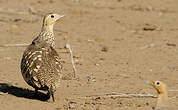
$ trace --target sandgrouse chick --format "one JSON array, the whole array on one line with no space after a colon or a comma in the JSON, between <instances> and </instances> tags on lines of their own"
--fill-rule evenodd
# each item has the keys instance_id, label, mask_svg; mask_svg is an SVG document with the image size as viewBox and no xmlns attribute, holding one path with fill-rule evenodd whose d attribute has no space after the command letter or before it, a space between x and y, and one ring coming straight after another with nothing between
<instances>
[{"instance_id":1,"label":"sandgrouse chick","mask_svg":"<svg viewBox=\"0 0 178 110\"><path fill-rule=\"evenodd\" d=\"M153 86L156 90L158 94L157 104L155 110L170 110L170 107L168 101L167 87L166 84L160 81L150 81L151 86Z\"/></svg>"},{"instance_id":2,"label":"sandgrouse chick","mask_svg":"<svg viewBox=\"0 0 178 110\"><path fill-rule=\"evenodd\" d=\"M62 66L60 60L60 56L59 58L58 54L54 48L55 42L54 44L54 39L53 26L57 20L63 17L65 15L60 15L53 13L49 13L51 14L48 14L44 17L43 22L42 29L40 33L32 42L27 48L24 52L21 62L21 72L24 79L28 84L34 88L35 88L35 95L37 95L39 89L40 90L48 91L48 95L51 96L52 96L53 101L55 101L54 96L54 91L55 93L57 87L60 85L61 73Z\"/></svg>"}]
</instances>

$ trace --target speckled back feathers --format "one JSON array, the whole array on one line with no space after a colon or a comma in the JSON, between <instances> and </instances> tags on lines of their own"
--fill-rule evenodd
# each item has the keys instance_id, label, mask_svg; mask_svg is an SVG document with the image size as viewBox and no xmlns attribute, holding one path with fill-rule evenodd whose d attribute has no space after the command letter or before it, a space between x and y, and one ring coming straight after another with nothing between
<instances>
[{"instance_id":1,"label":"speckled back feathers","mask_svg":"<svg viewBox=\"0 0 178 110\"><path fill-rule=\"evenodd\" d=\"M21 68L22 74L26 82L33 87L36 88L44 90L50 88L48 87L53 86L54 89L59 86L60 82L61 74L62 65L61 67L60 59L57 53L53 47L49 46L46 42L41 41L39 42L34 42L25 50L21 63Z\"/></svg>"}]
</instances>

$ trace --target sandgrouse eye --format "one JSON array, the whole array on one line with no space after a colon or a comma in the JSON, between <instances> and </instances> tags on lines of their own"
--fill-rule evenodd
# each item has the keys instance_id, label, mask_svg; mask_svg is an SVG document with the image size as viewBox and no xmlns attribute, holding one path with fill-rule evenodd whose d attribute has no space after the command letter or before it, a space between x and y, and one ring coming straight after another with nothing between
<instances>
[{"instance_id":1,"label":"sandgrouse eye","mask_svg":"<svg viewBox=\"0 0 178 110\"><path fill-rule=\"evenodd\" d=\"M51 18L55 18L55 16L53 15L51 15Z\"/></svg>"},{"instance_id":2,"label":"sandgrouse eye","mask_svg":"<svg viewBox=\"0 0 178 110\"><path fill-rule=\"evenodd\" d=\"M160 82L156 82L156 85L159 86L160 84Z\"/></svg>"}]
</instances>

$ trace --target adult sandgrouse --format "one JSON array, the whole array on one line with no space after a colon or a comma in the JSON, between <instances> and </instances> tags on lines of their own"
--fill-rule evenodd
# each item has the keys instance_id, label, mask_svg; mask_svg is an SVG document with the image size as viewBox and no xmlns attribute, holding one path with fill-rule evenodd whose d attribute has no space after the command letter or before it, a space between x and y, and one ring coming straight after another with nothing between
<instances>
[{"instance_id":1,"label":"adult sandgrouse","mask_svg":"<svg viewBox=\"0 0 178 110\"><path fill-rule=\"evenodd\" d=\"M155 110L169 110L172 108L169 106L168 99L167 88L166 84L160 81L150 81L151 86L153 86L156 90L158 94L157 104Z\"/></svg>"},{"instance_id":2,"label":"adult sandgrouse","mask_svg":"<svg viewBox=\"0 0 178 110\"><path fill-rule=\"evenodd\" d=\"M51 95L54 102L54 93L55 92L57 87L60 85L61 73L62 66L60 60L60 56L59 58L58 54L54 48L55 42L54 44L54 39L53 26L57 20L63 17L65 15L60 15L53 13L49 13L51 14L48 14L44 17L43 22L42 29L40 33L32 42L27 48L24 53L21 62L21 72L24 79L28 84L34 88L35 88L35 95L37 95L39 89L40 90L49 91L47 92L50 97Z\"/></svg>"}]
</instances>

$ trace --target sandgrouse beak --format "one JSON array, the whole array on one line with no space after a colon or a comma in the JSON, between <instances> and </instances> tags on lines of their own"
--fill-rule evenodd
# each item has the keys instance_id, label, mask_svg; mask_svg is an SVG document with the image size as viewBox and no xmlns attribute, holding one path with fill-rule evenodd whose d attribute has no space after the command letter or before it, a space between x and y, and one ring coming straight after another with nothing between
<instances>
[{"instance_id":1,"label":"sandgrouse beak","mask_svg":"<svg viewBox=\"0 0 178 110\"><path fill-rule=\"evenodd\" d=\"M59 15L57 15L57 20L55 21L60 21L58 20L62 18L66 15L63 14Z\"/></svg>"},{"instance_id":2,"label":"sandgrouse beak","mask_svg":"<svg viewBox=\"0 0 178 110\"><path fill-rule=\"evenodd\" d=\"M64 17L66 15L63 14L61 15L59 15L59 19Z\"/></svg>"}]
</instances>

